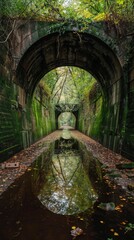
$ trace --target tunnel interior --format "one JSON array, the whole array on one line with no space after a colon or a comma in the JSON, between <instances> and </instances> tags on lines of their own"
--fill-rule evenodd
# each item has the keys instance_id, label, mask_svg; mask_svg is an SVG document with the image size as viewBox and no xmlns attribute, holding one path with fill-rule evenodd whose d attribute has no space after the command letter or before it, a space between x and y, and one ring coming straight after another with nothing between
<instances>
[{"instance_id":1,"label":"tunnel interior","mask_svg":"<svg viewBox=\"0 0 134 240\"><path fill-rule=\"evenodd\" d=\"M91 137L92 137L99 141L105 146L117 151L121 136L122 123L120 120L123 113L121 109L122 100L121 91L123 86L123 82L122 69L118 59L114 52L103 42L98 38L92 35L86 33L74 32L66 32L61 35L57 32L46 36L40 39L29 48L21 58L17 68L16 82L25 93L25 103L27 104L32 97L35 90L40 80L48 73L52 70L58 67L68 66L72 66L80 68L85 70L91 74L98 82L102 92L103 104L102 103L103 118L100 124L99 128L102 134L98 137L91 133ZM77 116L77 123L79 122L80 116L80 110ZM77 128L84 132L83 128L76 124Z\"/></svg>"},{"instance_id":2,"label":"tunnel interior","mask_svg":"<svg viewBox=\"0 0 134 240\"><path fill-rule=\"evenodd\" d=\"M79 159L75 160L70 158L70 150L74 150L75 156L78 151L82 157L82 162L87 174L92 174L94 185L98 186L98 191L103 195L102 202L106 208L106 216L102 207L102 213L99 219L99 225L103 225L106 219L110 216L110 221L114 222L112 217L116 193L116 189L114 184L111 194L107 191L105 196L102 190L103 179L107 185L107 179L103 178L102 171L103 160L99 162L95 155L90 159L90 149L99 154L108 164L103 170L109 172L109 165L111 167L113 154L116 163L121 161L120 155L117 155L108 150L111 149L116 152L121 153L122 142L124 135L124 125L126 114L123 109L124 99L124 95L123 91L124 87L124 79L123 70L119 61L114 51L106 44L98 38L90 34L72 31L67 31L63 33L56 32L40 38L36 42L29 46L25 53L21 56L17 66L17 72L15 72L13 87L14 95L10 96L11 100L9 107L5 115L11 118L14 129L14 133L9 135L17 141L13 144L16 148L15 152L7 143L7 149L2 152L3 161L12 156L13 162L16 161L18 155L13 156L17 151L21 159L27 165L25 169L27 177L20 178L21 185L18 190L24 201L23 205L19 197L18 202L17 209L21 210L25 222L34 227L31 230L33 236L36 231L37 227L31 223L29 208L31 204L34 210L36 205L44 203L44 198L47 188L45 187L39 196L40 203L30 196L32 192L31 187L36 188L35 183L42 185L39 180L45 181L46 177L46 172L49 171L48 162L52 168L52 177L55 181L52 185L52 193L55 193L53 187L56 182L57 176L53 174L55 172L62 177L61 192L59 203L64 202L63 184L67 190L67 184L69 184L75 175L77 169L80 178L76 179L77 185L74 189L73 197L79 191L82 202L80 202L83 210L84 201L81 197L83 188L86 194L89 195L88 188L84 181L83 173L79 167L82 163ZM65 103L58 100L52 101L53 97L46 83L45 77L50 79L53 84L53 70L60 68L67 68L72 71L72 67L85 71L95 79L83 98L72 102L71 96L68 96L69 101ZM53 146L55 140L54 134L59 133L59 138L57 146L60 146L60 152L65 153L65 157L60 159L57 155L51 158L52 152L57 154L59 149ZM44 221L43 210L41 206L41 215L43 219L39 217L36 209L35 218L40 223L40 219L42 219L43 230L44 228L44 222L49 225L48 217L46 214L46 221ZM16 210L15 219L15 234L16 232L16 224L20 226L21 218ZM112 169L111 174L111 178L121 177ZM110 230L115 237L118 236L110 222ZM90 135L89 142L83 142L83 136L80 132L85 133L85 140ZM17 199L15 193L17 185L10 190ZM39 155L38 162L32 159L33 155ZM112 204L112 211L107 210L108 203ZM123 206L122 201L123 197L120 193L119 203ZM81 223L85 222L84 215L79 219ZM57 228L56 218L52 217L55 227ZM6 118L3 113L5 125L9 125ZM14 208L9 211L9 216L13 214ZM79 131L69 131L65 129L74 129ZM22 161L19 171L23 170ZM62 147L66 145L67 153ZM122 235L122 227L118 233ZM52 208L55 207L52 198ZM117 205L117 211L122 209ZM80 143L76 143L77 136ZM33 170L31 172L31 162L33 166ZM99 197L95 194L95 201ZM125 222L124 218L118 222ZM105 234L103 226L101 232ZM46 182L50 183L49 176ZM115 220L115 229L118 226ZM67 77L68 85L71 83ZM18 152L23 148L27 150ZM14 199L10 193L11 201ZM91 168L88 168L88 164L91 164ZM50 187L48 183L48 191L50 191ZM115 219L117 219L117 213L115 213ZM9 116L8 110L12 111ZM24 228L19 226L20 231ZM108 147L103 149L102 145ZM71 206L73 200L69 201ZM61 177L58 179L61 184ZM76 225L71 222L71 226ZM39 225L39 235L41 229ZM84 237L89 237L85 233ZM8 155L4 154L7 150ZM90 85L90 76L88 86ZM68 170L65 168L68 164ZM90 200L85 198L86 202ZM51 137L48 133L52 133ZM22 193L24 190L24 198ZM7 206L11 202L8 201ZM59 215L61 213L58 208ZM72 213L72 209L68 214ZM56 96L56 91L53 91ZM104 156L101 156L102 151ZM105 203L106 199L109 202ZM27 210L24 213L23 209ZM74 163L76 163L73 170ZM124 180L122 182L124 187ZM94 190L91 195L95 193ZM95 208L99 206L94 205ZM106 235L109 237L113 235ZM61 85L63 89L64 85ZM72 144L75 144L75 148ZM43 165L45 166L43 171ZM79 187L80 183L81 189Z\"/></svg>"},{"instance_id":3,"label":"tunnel interior","mask_svg":"<svg viewBox=\"0 0 134 240\"><path fill-rule=\"evenodd\" d=\"M25 46L17 61L15 67L15 71L9 71L11 67L11 59L7 56L7 67L3 66L2 79L3 88L1 101L2 111L2 118L1 122L3 138L2 136L0 151L3 161L22 149L28 147L33 143L57 129L58 129L58 114L66 110L67 105L60 103L60 108L58 101L55 105L51 104L51 94L48 88L42 80L58 68L75 68L86 72L96 80L96 82L91 90L87 92L82 101L73 102L71 112L76 116L76 129L91 137L105 146L113 150L118 152L122 143L125 118L124 100L124 74L120 63L115 53L108 45L98 38L90 34L84 32L66 31L62 34L56 31L41 38L38 35L38 40L33 43ZM83 81L83 76L81 76L80 86ZM81 95L81 90L79 84L77 85ZM53 77L51 77L51 82L53 82ZM90 84L90 76L89 78L89 86Z\"/></svg>"}]
</instances>

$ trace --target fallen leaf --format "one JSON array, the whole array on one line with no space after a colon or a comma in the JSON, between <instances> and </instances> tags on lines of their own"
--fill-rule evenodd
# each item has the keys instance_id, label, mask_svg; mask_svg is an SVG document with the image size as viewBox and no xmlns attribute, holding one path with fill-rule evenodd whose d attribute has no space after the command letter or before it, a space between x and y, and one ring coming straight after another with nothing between
<instances>
[{"instance_id":1,"label":"fallen leaf","mask_svg":"<svg viewBox=\"0 0 134 240\"><path fill-rule=\"evenodd\" d=\"M121 222L122 225L126 225L126 222Z\"/></svg>"},{"instance_id":2,"label":"fallen leaf","mask_svg":"<svg viewBox=\"0 0 134 240\"><path fill-rule=\"evenodd\" d=\"M76 229L76 226L72 226L72 229Z\"/></svg>"},{"instance_id":3,"label":"fallen leaf","mask_svg":"<svg viewBox=\"0 0 134 240\"><path fill-rule=\"evenodd\" d=\"M114 232L114 236L118 236L120 235L116 232Z\"/></svg>"}]
</instances>

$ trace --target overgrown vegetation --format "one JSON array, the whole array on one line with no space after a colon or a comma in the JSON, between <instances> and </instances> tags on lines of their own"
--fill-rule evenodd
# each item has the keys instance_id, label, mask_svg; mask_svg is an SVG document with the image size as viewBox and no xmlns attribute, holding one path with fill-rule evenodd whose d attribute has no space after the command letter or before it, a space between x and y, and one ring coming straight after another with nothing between
<instances>
[{"instance_id":1,"label":"overgrown vegetation","mask_svg":"<svg viewBox=\"0 0 134 240\"><path fill-rule=\"evenodd\" d=\"M84 99L86 95L88 95L91 88L96 81L93 77L93 76L84 70L76 67L62 67L55 69L47 74L41 81L40 83L46 87L47 87L48 91L51 92L51 101L56 105L60 105L65 111L65 107L67 104L70 108L76 106L80 105L81 103ZM94 94L96 94L95 91ZM67 109L70 110L72 109Z\"/></svg>"},{"instance_id":2,"label":"overgrown vegetation","mask_svg":"<svg viewBox=\"0 0 134 240\"><path fill-rule=\"evenodd\" d=\"M125 18L128 20L132 20L134 15L134 4L133 0L97 0L99 1L93 0L78 0L80 1L72 0L1 0L0 5L1 6L0 10L1 16L12 17L10 18L22 17L39 18L45 20L57 20L74 19L76 20L85 18L86 19L102 20L107 19L116 21L120 19Z\"/></svg>"},{"instance_id":3,"label":"overgrown vegetation","mask_svg":"<svg viewBox=\"0 0 134 240\"><path fill-rule=\"evenodd\" d=\"M105 21L107 24L108 31L114 27L115 31L118 36L123 36L127 34L132 35L134 34L134 30L132 24L127 29L126 22L134 22L134 1L132 0L81 0L78 1L74 0L0 0L0 43L6 42L16 27L17 29L16 19L26 19L27 22L31 19L35 19L44 21L55 22L65 22L74 23L74 21L81 24L82 28L83 29L87 28L89 23L97 21ZM3 21L5 23L6 20L6 29L3 25Z\"/></svg>"},{"instance_id":4,"label":"overgrown vegetation","mask_svg":"<svg viewBox=\"0 0 134 240\"><path fill-rule=\"evenodd\" d=\"M47 74L41 81L40 83L43 87L43 85L49 89L49 93L51 93L51 101L54 105L56 109L62 112L77 111L79 108L80 114L79 125L80 129L88 135L92 136L97 139L101 131L100 126L101 125L103 116L102 111L103 101L102 96L102 92L99 84L94 77L84 70L76 67L61 67L55 69ZM65 121L65 116L62 120L63 124Z\"/></svg>"},{"instance_id":5,"label":"overgrown vegetation","mask_svg":"<svg viewBox=\"0 0 134 240\"><path fill-rule=\"evenodd\" d=\"M67 23L74 26L79 27L75 30L85 31L89 28L89 24L98 22L102 23L101 27L104 26L107 34L114 32L114 36L118 38L120 48L124 48L124 44L120 45L120 38L124 38L134 35L134 1L132 0L58 0L0 0L0 44L8 43L7 48L12 55L11 41L8 41L12 35L22 22L17 20L24 20L22 24L27 24L31 19L34 20L49 22L52 27L58 25L59 36L67 29L62 26ZM44 82L40 83L43 88L45 88L47 93L52 94L51 100L54 100L54 104L60 104L64 109L66 102L70 101L71 105L80 105L83 100L88 94L90 92L90 99L94 106L93 113L100 110L100 115L98 115L98 119L96 122L97 115L93 115L93 119L84 118L81 124L83 127L89 120L98 125L91 129L94 133L98 127L99 129L101 114L100 107L102 100L98 103L97 99L102 95L94 95L93 88L91 92L90 91L95 81L93 79L89 74L85 74L84 70L74 70L70 67L64 68L64 72L55 70L48 74ZM86 133L90 133L90 129L86 129ZM95 93L96 94L97 88L94 87ZM94 30L98 32L98 29ZM64 97L62 96L64 91Z\"/></svg>"}]
</instances>

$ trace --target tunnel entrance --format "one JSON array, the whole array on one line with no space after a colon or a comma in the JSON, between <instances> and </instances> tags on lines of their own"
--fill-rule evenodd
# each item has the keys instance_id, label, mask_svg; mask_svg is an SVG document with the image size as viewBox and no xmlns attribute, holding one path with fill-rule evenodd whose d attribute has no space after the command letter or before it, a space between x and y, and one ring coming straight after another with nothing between
<instances>
[{"instance_id":1,"label":"tunnel entrance","mask_svg":"<svg viewBox=\"0 0 134 240\"><path fill-rule=\"evenodd\" d=\"M122 71L121 66L116 56L109 46L108 46L98 38L92 35L85 33L70 32L66 32L60 35L58 33L54 33L46 36L40 39L29 48L22 57L18 65L17 72L17 76L16 80L19 85L23 87L28 94L32 94L37 84L44 75L55 68L63 66L75 66L84 69L90 73L98 80L104 91L105 95L109 95L108 94L109 89L112 94L112 87L115 82L118 81L119 92L121 87L120 82L122 75Z\"/></svg>"},{"instance_id":2,"label":"tunnel entrance","mask_svg":"<svg viewBox=\"0 0 134 240\"><path fill-rule=\"evenodd\" d=\"M75 129L76 123L76 118L73 113L69 112L64 112L60 114L58 118L58 129L62 129L69 128L69 127L73 129Z\"/></svg>"},{"instance_id":3,"label":"tunnel entrance","mask_svg":"<svg viewBox=\"0 0 134 240\"><path fill-rule=\"evenodd\" d=\"M97 126L89 128L86 122L90 121L90 118L85 116L84 117L83 121L80 120L80 116L83 111L79 112L77 122L80 124L76 124L78 129L89 135L99 141L105 146L115 151L119 151L122 137L121 129L123 122L119 120L122 118L123 111L121 107L122 103L122 91L121 91L123 84L122 69L117 57L110 47L106 45L103 41L96 37L90 34L77 32L67 31L60 35L56 32L52 34L43 37L31 46L29 48L24 54L20 60L17 68L17 72L16 81L25 92L27 101L28 103L28 99L32 97L35 89L42 77L52 70L62 66L73 66L78 67L85 70L91 74L98 82L102 90L103 104L102 103L103 116L100 122L97 118ZM96 132L98 131L97 128L103 133L98 136ZM98 104L93 108L98 108ZM86 125L86 128L84 129L83 125Z\"/></svg>"}]
</instances>

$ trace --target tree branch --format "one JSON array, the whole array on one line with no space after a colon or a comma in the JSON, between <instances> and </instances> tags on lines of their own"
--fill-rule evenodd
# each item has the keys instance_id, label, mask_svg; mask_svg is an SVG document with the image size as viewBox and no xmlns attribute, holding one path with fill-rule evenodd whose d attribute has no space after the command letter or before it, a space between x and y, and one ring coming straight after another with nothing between
<instances>
[{"instance_id":1,"label":"tree branch","mask_svg":"<svg viewBox=\"0 0 134 240\"><path fill-rule=\"evenodd\" d=\"M8 34L5 40L4 41L0 41L0 44L6 43L8 40L10 36L14 30L15 28L16 20L14 20L13 23L12 29L11 30Z\"/></svg>"}]
</instances>

